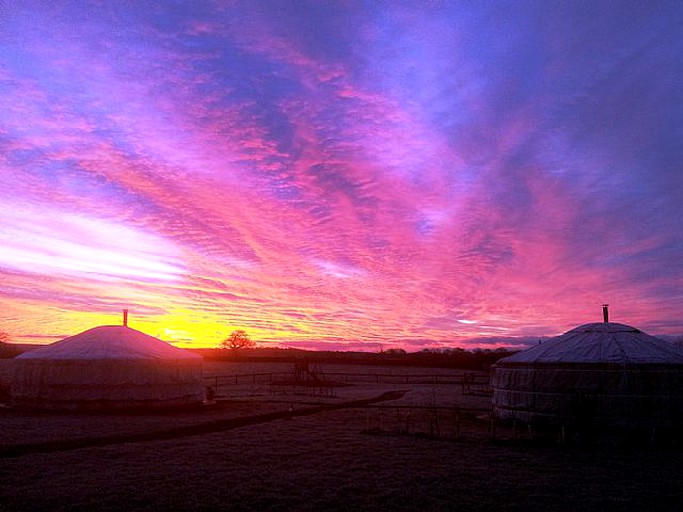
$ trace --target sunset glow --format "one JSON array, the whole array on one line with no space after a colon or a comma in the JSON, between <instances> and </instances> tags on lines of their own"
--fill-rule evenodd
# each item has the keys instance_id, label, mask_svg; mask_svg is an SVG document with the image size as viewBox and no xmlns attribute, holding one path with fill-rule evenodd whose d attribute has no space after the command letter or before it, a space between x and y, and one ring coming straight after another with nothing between
<instances>
[{"instance_id":1,"label":"sunset glow","mask_svg":"<svg viewBox=\"0 0 683 512\"><path fill-rule=\"evenodd\" d=\"M236 328L264 346L363 350L517 346L601 318L601 304L610 303L613 321L634 325L652 334L683 334L683 69L683 4L676 2L455 2L312 2L294 0L219 2L7 2L0 5L0 329L15 342L47 343L101 324L121 323L121 309L130 309L130 326L184 347L214 346Z\"/></svg>"}]
</instances>

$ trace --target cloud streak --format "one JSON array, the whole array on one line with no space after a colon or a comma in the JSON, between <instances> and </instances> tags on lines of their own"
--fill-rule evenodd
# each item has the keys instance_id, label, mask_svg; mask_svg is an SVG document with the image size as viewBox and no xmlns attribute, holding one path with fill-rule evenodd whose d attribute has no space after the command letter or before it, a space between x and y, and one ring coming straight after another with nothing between
<instances>
[{"instance_id":1,"label":"cloud streak","mask_svg":"<svg viewBox=\"0 0 683 512\"><path fill-rule=\"evenodd\" d=\"M560 333L576 324L599 319L600 304L611 302L616 320L660 333L679 333L683 273L681 151L683 46L677 35L683 13L678 3L574 5L559 3L491 4L433 3L418 7L398 4L353 5L279 1L115 5L66 1L58 7L19 2L3 8L0 40L0 243L0 294L7 305L1 327L19 341L70 334L103 322L117 322L118 310L126 305L146 331L186 346L214 345L235 328L244 328L258 341L286 345L363 347L484 346Z\"/></svg>"}]
</instances>

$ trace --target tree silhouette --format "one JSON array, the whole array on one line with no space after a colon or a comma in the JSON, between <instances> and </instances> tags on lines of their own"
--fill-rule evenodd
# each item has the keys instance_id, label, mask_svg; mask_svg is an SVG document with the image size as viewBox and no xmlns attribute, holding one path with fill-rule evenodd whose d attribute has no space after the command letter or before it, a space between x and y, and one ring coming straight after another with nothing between
<instances>
[{"instance_id":1,"label":"tree silhouette","mask_svg":"<svg viewBox=\"0 0 683 512\"><path fill-rule=\"evenodd\" d=\"M10 336L7 332L0 331L0 358L10 358L14 357L20 353L19 349L13 344L9 343Z\"/></svg>"},{"instance_id":2,"label":"tree silhouette","mask_svg":"<svg viewBox=\"0 0 683 512\"><path fill-rule=\"evenodd\" d=\"M225 339L219 344L219 348L224 349L228 349L235 350L243 348L251 348L255 347L255 342L250 339L246 331L239 329L240 330L235 330Z\"/></svg>"}]
</instances>

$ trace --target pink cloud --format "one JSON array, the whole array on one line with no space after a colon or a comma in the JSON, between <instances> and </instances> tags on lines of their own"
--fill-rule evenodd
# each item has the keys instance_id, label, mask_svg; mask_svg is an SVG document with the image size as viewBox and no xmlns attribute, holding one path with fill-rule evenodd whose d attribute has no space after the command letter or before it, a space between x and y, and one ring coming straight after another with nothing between
<instances>
[{"instance_id":1,"label":"pink cloud","mask_svg":"<svg viewBox=\"0 0 683 512\"><path fill-rule=\"evenodd\" d=\"M113 5L87 17L46 7L43 24L31 33L32 19L17 12L7 41L16 56L1 67L0 182L3 295L25 319L12 324L12 330L37 333L31 313L46 304L52 308L45 329L50 336L70 329L76 315L134 304L153 330L182 333L182 343L214 344L233 326L253 330L254 337L268 343L357 347L385 343L408 346L472 345L475 339L556 334L573 325L598 318L602 302L615 303L618 319L670 331L678 329L664 305L677 303L678 259L675 153L664 173L645 179L654 154L649 138L632 126L604 128L576 98L602 97L601 112L619 117L619 106L589 76L576 83L556 81L574 67L561 65L572 56L547 55L512 30L489 42L467 18L432 6L422 11L403 6L387 7L380 16L361 15L341 5L315 21L326 29L316 36L298 9L286 14L250 6L207 4L188 11L182 5L134 9L127 18ZM662 115L653 115L643 126L667 134ZM650 114L659 112L656 100L646 98ZM625 118L639 119L643 111L635 107ZM512 62L501 75L501 54ZM615 61L636 66L628 55Z\"/></svg>"}]
</instances>

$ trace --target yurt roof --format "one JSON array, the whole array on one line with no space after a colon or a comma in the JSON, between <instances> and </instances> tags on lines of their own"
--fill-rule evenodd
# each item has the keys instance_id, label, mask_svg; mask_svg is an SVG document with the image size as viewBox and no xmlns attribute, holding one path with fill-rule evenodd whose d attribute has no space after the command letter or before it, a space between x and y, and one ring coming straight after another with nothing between
<instances>
[{"instance_id":1,"label":"yurt roof","mask_svg":"<svg viewBox=\"0 0 683 512\"><path fill-rule=\"evenodd\" d=\"M584 324L541 344L500 360L499 364L513 363L526 364L582 364L597 363L620 364L683 364L683 349L673 344L642 332L635 327L613 322Z\"/></svg>"},{"instance_id":2,"label":"yurt roof","mask_svg":"<svg viewBox=\"0 0 683 512\"><path fill-rule=\"evenodd\" d=\"M202 357L184 350L173 346L159 339L126 326L118 325L109 325L96 327L46 346L23 354L17 357L23 359L52 359L73 360L82 359L86 360L101 359L193 359Z\"/></svg>"}]
</instances>

